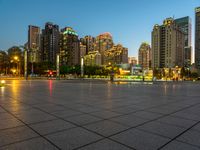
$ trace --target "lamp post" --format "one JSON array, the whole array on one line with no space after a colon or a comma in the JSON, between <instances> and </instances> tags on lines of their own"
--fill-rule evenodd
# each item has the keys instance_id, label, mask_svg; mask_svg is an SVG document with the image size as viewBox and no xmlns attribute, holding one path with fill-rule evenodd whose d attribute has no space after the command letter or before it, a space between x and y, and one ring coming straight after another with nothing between
<instances>
[{"instance_id":1,"label":"lamp post","mask_svg":"<svg viewBox=\"0 0 200 150\"><path fill-rule=\"evenodd\" d=\"M85 58L81 57L81 77L84 78L84 59Z\"/></svg>"},{"instance_id":2,"label":"lamp post","mask_svg":"<svg viewBox=\"0 0 200 150\"><path fill-rule=\"evenodd\" d=\"M20 76L20 74L19 61L20 61L18 56L14 56L14 60L16 63L16 75Z\"/></svg>"},{"instance_id":3,"label":"lamp post","mask_svg":"<svg viewBox=\"0 0 200 150\"><path fill-rule=\"evenodd\" d=\"M113 82L114 80L114 76L113 67L110 61L108 64L111 68L110 75L110 81Z\"/></svg>"},{"instance_id":4,"label":"lamp post","mask_svg":"<svg viewBox=\"0 0 200 150\"><path fill-rule=\"evenodd\" d=\"M60 79L60 55L58 53L56 56L56 71L57 75L56 76L59 81Z\"/></svg>"}]
</instances>

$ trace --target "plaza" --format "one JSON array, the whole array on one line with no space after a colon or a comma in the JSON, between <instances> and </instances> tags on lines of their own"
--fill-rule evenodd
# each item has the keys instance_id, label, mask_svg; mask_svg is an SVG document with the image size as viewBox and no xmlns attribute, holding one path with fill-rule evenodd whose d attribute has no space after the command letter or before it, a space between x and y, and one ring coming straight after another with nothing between
<instances>
[{"instance_id":1,"label":"plaza","mask_svg":"<svg viewBox=\"0 0 200 150\"><path fill-rule=\"evenodd\" d=\"M153 83L149 82L123 83L112 83L105 81L66 80L7 80L5 86L0 88L0 150L44 150L54 150L58 149L69 150L146 150L154 150L158 149L165 150L200 150L200 86L199 82L159 82Z\"/></svg>"}]
</instances>

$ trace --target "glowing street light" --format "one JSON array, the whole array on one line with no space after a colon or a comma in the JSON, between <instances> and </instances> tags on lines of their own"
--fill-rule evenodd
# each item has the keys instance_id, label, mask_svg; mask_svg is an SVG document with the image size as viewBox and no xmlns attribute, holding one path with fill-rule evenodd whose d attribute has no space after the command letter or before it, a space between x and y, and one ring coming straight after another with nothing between
<instances>
[{"instance_id":1,"label":"glowing street light","mask_svg":"<svg viewBox=\"0 0 200 150\"><path fill-rule=\"evenodd\" d=\"M14 56L14 60L18 61L19 60L18 56Z\"/></svg>"}]
</instances>

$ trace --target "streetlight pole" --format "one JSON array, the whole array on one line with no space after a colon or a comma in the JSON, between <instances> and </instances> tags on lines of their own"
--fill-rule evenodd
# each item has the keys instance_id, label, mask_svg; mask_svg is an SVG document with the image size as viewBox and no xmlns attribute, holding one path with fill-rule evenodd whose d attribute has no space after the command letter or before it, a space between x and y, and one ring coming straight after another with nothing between
<instances>
[{"instance_id":1,"label":"streetlight pole","mask_svg":"<svg viewBox=\"0 0 200 150\"><path fill-rule=\"evenodd\" d=\"M81 57L81 77L84 78L84 59L85 58Z\"/></svg>"},{"instance_id":2,"label":"streetlight pole","mask_svg":"<svg viewBox=\"0 0 200 150\"><path fill-rule=\"evenodd\" d=\"M56 56L56 70L57 76L56 74L58 81L60 78L60 55L58 53Z\"/></svg>"},{"instance_id":3,"label":"streetlight pole","mask_svg":"<svg viewBox=\"0 0 200 150\"><path fill-rule=\"evenodd\" d=\"M25 48L24 53L24 76L26 80L28 79L27 68L27 50Z\"/></svg>"}]
</instances>

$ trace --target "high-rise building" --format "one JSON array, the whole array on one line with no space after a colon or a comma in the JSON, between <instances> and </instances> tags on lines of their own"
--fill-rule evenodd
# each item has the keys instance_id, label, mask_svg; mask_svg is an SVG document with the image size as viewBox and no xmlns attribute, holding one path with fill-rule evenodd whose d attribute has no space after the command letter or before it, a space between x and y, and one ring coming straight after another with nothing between
<instances>
[{"instance_id":1,"label":"high-rise building","mask_svg":"<svg viewBox=\"0 0 200 150\"><path fill-rule=\"evenodd\" d=\"M84 57L84 64L87 66L98 66L102 64L101 61L101 54L97 51L92 51L90 52L86 55Z\"/></svg>"},{"instance_id":2,"label":"high-rise building","mask_svg":"<svg viewBox=\"0 0 200 150\"><path fill-rule=\"evenodd\" d=\"M85 36L85 37L80 39L80 40L82 43L82 44L86 46L86 54L88 54L90 52L95 50L95 46L94 48L95 44L95 38L89 35Z\"/></svg>"},{"instance_id":3,"label":"high-rise building","mask_svg":"<svg viewBox=\"0 0 200 150\"><path fill-rule=\"evenodd\" d=\"M152 32L152 68L173 68L177 66L179 67L183 67L184 65L184 37L185 37L183 32L178 26L175 22L173 18L168 18L163 21L163 25L159 26L160 25L155 25Z\"/></svg>"},{"instance_id":4,"label":"high-rise building","mask_svg":"<svg viewBox=\"0 0 200 150\"><path fill-rule=\"evenodd\" d=\"M116 44L118 45L113 46L111 49L107 50L104 51L104 60L103 64L106 65L108 65L110 63L114 65L115 64L123 64L128 63L128 49L124 47L120 44Z\"/></svg>"},{"instance_id":5,"label":"high-rise building","mask_svg":"<svg viewBox=\"0 0 200 150\"><path fill-rule=\"evenodd\" d=\"M151 66L151 49L149 44L145 42L143 42L140 47L139 49L138 60L139 63L143 69L149 69Z\"/></svg>"},{"instance_id":6,"label":"high-rise building","mask_svg":"<svg viewBox=\"0 0 200 150\"><path fill-rule=\"evenodd\" d=\"M7 73L8 64L9 60L8 62L8 56L6 52L1 50L0 51L0 73Z\"/></svg>"},{"instance_id":7,"label":"high-rise building","mask_svg":"<svg viewBox=\"0 0 200 150\"><path fill-rule=\"evenodd\" d=\"M60 34L59 30L59 26L49 22L45 24L45 29L42 30L41 39L41 58L43 62L47 62L51 63L55 65L56 63L56 56L58 52L59 54L59 38Z\"/></svg>"},{"instance_id":8,"label":"high-rise building","mask_svg":"<svg viewBox=\"0 0 200 150\"><path fill-rule=\"evenodd\" d=\"M72 66L80 64L80 43L78 38L78 34L70 27L65 27L65 28L61 30L61 34L60 51L60 58L61 64L65 65Z\"/></svg>"},{"instance_id":9,"label":"high-rise building","mask_svg":"<svg viewBox=\"0 0 200 150\"><path fill-rule=\"evenodd\" d=\"M176 19L175 22L182 31L183 31L185 36L184 37L184 64L185 66L189 66L191 65L192 49L192 45L191 40L192 34L191 29L192 31L191 21L190 17L186 16L186 17Z\"/></svg>"},{"instance_id":10,"label":"high-rise building","mask_svg":"<svg viewBox=\"0 0 200 150\"><path fill-rule=\"evenodd\" d=\"M96 37L95 48L95 50L100 52L101 54L105 53L103 52L112 48L114 44L113 43L112 35L108 32L101 34Z\"/></svg>"},{"instance_id":11,"label":"high-rise building","mask_svg":"<svg viewBox=\"0 0 200 150\"><path fill-rule=\"evenodd\" d=\"M86 54L86 48L87 50L86 45L84 45L81 41L80 43L80 57L84 57Z\"/></svg>"},{"instance_id":12,"label":"high-rise building","mask_svg":"<svg viewBox=\"0 0 200 150\"><path fill-rule=\"evenodd\" d=\"M36 26L29 25L28 30L28 44L27 42L28 46L28 58L29 62L40 62L40 28Z\"/></svg>"},{"instance_id":13,"label":"high-rise building","mask_svg":"<svg viewBox=\"0 0 200 150\"><path fill-rule=\"evenodd\" d=\"M128 57L128 63L132 65L136 65L137 63L137 58L135 57Z\"/></svg>"},{"instance_id":14,"label":"high-rise building","mask_svg":"<svg viewBox=\"0 0 200 150\"><path fill-rule=\"evenodd\" d=\"M195 64L196 68L200 70L200 7L197 7L195 10Z\"/></svg>"},{"instance_id":15,"label":"high-rise building","mask_svg":"<svg viewBox=\"0 0 200 150\"><path fill-rule=\"evenodd\" d=\"M105 57L104 53L106 50L110 50L113 46L114 45L113 41L112 36L109 32L104 32L106 33L101 34L96 37L95 46L95 51L99 51L100 55L101 53L102 59L102 64L105 64L104 59L104 55Z\"/></svg>"}]
</instances>

